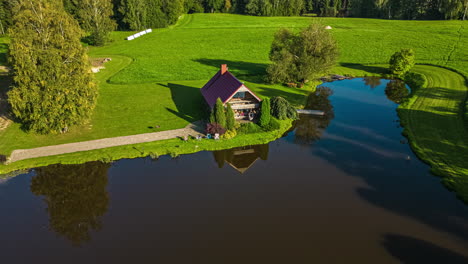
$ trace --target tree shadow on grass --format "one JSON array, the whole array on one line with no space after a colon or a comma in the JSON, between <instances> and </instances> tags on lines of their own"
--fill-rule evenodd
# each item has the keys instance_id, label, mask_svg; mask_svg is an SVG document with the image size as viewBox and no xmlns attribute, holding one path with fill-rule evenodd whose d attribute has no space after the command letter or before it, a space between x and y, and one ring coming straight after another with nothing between
<instances>
[{"instance_id":1,"label":"tree shadow on grass","mask_svg":"<svg viewBox=\"0 0 468 264\"><path fill-rule=\"evenodd\" d=\"M0 65L5 65L7 62L7 57L8 45L5 43L0 43Z\"/></svg>"},{"instance_id":2,"label":"tree shadow on grass","mask_svg":"<svg viewBox=\"0 0 468 264\"><path fill-rule=\"evenodd\" d=\"M426 241L411 237L393 234L386 234L384 237L383 245L389 253L403 263L411 264L428 263L446 263L457 264L468 263L468 257L464 256L452 251Z\"/></svg>"},{"instance_id":3,"label":"tree shadow on grass","mask_svg":"<svg viewBox=\"0 0 468 264\"><path fill-rule=\"evenodd\" d=\"M261 63L256 63L240 61L236 61L217 59L212 59L202 58L200 59L196 59L193 61L206 65L211 66L215 68L219 69L221 64L227 64L231 73L239 79L255 83L265 83L264 78L266 75L266 70L269 64Z\"/></svg>"},{"instance_id":4,"label":"tree shadow on grass","mask_svg":"<svg viewBox=\"0 0 468 264\"><path fill-rule=\"evenodd\" d=\"M263 97L267 97L271 98L276 96L280 96L288 100L292 105L296 107L301 106L305 104L307 99L307 95L311 92L306 90L296 89L299 93L295 93L287 91L287 89L281 89L283 90L266 87L257 87L254 92L262 96Z\"/></svg>"},{"instance_id":5,"label":"tree shadow on grass","mask_svg":"<svg viewBox=\"0 0 468 264\"><path fill-rule=\"evenodd\" d=\"M387 68L379 66L367 65L355 63L340 63L340 66L352 69L367 71L367 72L375 74L390 74L389 70Z\"/></svg>"},{"instance_id":6,"label":"tree shadow on grass","mask_svg":"<svg viewBox=\"0 0 468 264\"><path fill-rule=\"evenodd\" d=\"M172 83L164 84L159 83L159 85L169 88L171 92L171 96L174 103L176 107L176 110L165 107L168 111L185 120L191 123L204 118L207 116L207 106L202 96L199 88L195 87L177 84Z\"/></svg>"}]
</instances>

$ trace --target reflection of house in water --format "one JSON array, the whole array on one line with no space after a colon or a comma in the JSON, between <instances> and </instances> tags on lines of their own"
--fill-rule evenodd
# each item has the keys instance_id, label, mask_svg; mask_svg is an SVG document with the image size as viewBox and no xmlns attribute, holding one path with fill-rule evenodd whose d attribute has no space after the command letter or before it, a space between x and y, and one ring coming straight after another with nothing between
<instances>
[{"instance_id":1,"label":"reflection of house in water","mask_svg":"<svg viewBox=\"0 0 468 264\"><path fill-rule=\"evenodd\" d=\"M201 90L202 94L210 108L213 108L219 97L225 106L228 102L234 111L236 119L245 119L249 117L251 120L258 111L261 99L240 81L228 71L227 64L222 64L221 68Z\"/></svg>"},{"instance_id":2,"label":"reflection of house in water","mask_svg":"<svg viewBox=\"0 0 468 264\"><path fill-rule=\"evenodd\" d=\"M219 168L224 167L225 162L241 173L245 173L248 169L252 167L253 165L258 159L267 160L269 151L269 144L260 145L241 147L236 148L227 150L215 151L213 153L215 159L218 164Z\"/></svg>"}]
</instances>

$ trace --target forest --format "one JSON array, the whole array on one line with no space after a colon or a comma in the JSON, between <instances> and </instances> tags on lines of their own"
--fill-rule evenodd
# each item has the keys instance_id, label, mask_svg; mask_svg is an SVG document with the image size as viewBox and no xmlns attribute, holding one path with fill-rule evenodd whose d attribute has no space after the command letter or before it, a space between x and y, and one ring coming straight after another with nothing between
<instances>
[{"instance_id":1,"label":"forest","mask_svg":"<svg viewBox=\"0 0 468 264\"><path fill-rule=\"evenodd\" d=\"M229 13L259 16L286 16L313 15L327 17L354 17L411 20L439 20L466 19L468 8L468 0L283 0L146 0L62 0L66 10L81 22L82 27L86 30L85 21L81 13L84 3L89 3L101 6L110 6L106 12L110 14L120 30L138 30L146 28L162 28L175 23L180 15L187 13ZM12 22L12 14L15 3L19 0L0 0L0 34L6 34L8 28Z\"/></svg>"}]
</instances>

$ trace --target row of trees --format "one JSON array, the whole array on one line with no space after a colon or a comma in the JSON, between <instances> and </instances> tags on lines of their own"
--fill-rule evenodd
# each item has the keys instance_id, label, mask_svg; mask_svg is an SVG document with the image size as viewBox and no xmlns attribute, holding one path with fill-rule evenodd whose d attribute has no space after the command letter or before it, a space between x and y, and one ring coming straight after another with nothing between
<instances>
[{"instance_id":1,"label":"row of trees","mask_svg":"<svg viewBox=\"0 0 468 264\"><path fill-rule=\"evenodd\" d=\"M121 30L140 30L146 28L161 28L175 23L180 15L185 13L220 12L243 14L259 16L295 16L307 13L314 13L320 16L346 16L393 19L466 19L468 11L468 0L290 0L286 1L278 0L62 0L67 11L77 19L84 30L90 33L98 38L89 40L95 44L100 44L106 35L102 32L108 32L114 29L117 24ZM22 0L0 0L0 34L5 34L12 21L12 15L13 5Z\"/></svg>"}]
</instances>

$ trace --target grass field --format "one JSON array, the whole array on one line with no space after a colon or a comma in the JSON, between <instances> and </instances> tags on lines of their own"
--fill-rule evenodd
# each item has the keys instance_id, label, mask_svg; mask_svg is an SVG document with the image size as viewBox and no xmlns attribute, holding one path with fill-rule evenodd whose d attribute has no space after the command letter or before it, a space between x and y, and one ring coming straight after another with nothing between
<instances>
[{"instance_id":1,"label":"grass field","mask_svg":"<svg viewBox=\"0 0 468 264\"><path fill-rule=\"evenodd\" d=\"M161 130L181 128L202 116L200 106L202 99L198 90L217 70L221 63L227 63L234 74L262 97L280 95L290 99L297 107L303 104L307 90L292 89L277 85L266 85L261 79L269 62L268 53L274 32L283 27L299 30L316 20L331 26L340 46L340 60L333 73L357 76L378 75L386 72L386 64L391 54L401 48L412 48L416 51L417 63L433 64L456 69L463 74L468 75L468 37L466 21L396 21L372 19L285 17L256 17L222 14L196 14L184 16L175 27L158 30L132 41L123 40L130 32L114 32L114 43L104 47L90 49L90 57L112 57L112 61L106 64L106 69L96 75L100 88L100 95L97 107L90 123L73 129L69 134L50 136L34 135L21 130L17 123L0 133L0 154L9 154L13 150L102 138L158 131L151 127L159 124ZM463 84L453 95L451 77L460 75L454 74L439 85L449 89L440 100L461 100L467 88ZM442 153L449 150L427 141L413 143L418 152L424 149L433 149L434 153ZM457 136L461 131L442 134L432 140L454 144L463 139ZM427 121L414 114L411 122L407 122L407 130L419 131L417 127ZM443 70L420 66L428 76ZM424 102L410 106L423 112L435 109L424 109ZM426 158L428 163L453 162L449 159L433 160ZM417 140L417 134L408 134L411 141ZM5 48L3 39L0 43L0 54ZM98 152L104 155L105 150ZM437 82L431 82L437 87ZM441 125L447 128L442 121Z\"/></svg>"},{"instance_id":2,"label":"grass field","mask_svg":"<svg viewBox=\"0 0 468 264\"><path fill-rule=\"evenodd\" d=\"M419 65L413 70L428 77L428 88L421 88L413 91L413 97L406 103L400 106L398 111L404 127L404 133L409 137L412 148L422 160L430 163L433 172L438 175L449 176L443 180L446 185L455 190L460 197L468 203L468 132L463 115L463 107L467 93L467 89L464 77L450 70L431 66Z\"/></svg>"}]
</instances>

